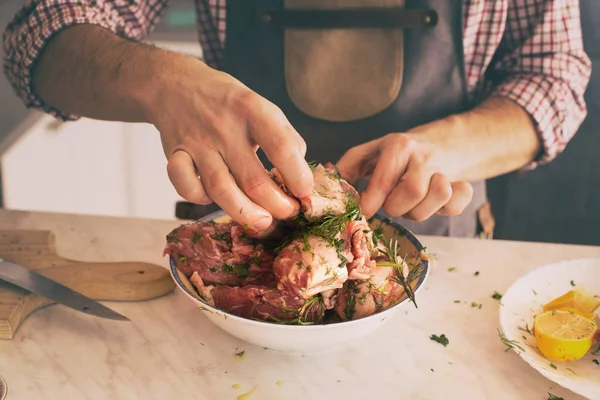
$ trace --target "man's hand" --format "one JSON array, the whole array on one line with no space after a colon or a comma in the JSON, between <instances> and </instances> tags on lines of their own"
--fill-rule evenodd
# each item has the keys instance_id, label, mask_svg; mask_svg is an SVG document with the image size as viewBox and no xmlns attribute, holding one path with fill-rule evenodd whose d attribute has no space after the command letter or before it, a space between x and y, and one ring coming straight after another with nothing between
<instances>
[{"instance_id":1,"label":"man's hand","mask_svg":"<svg viewBox=\"0 0 600 400\"><path fill-rule=\"evenodd\" d=\"M153 123L159 129L167 161L168 175L178 193L188 201L201 204L215 202L236 221L259 234L271 225L273 220L289 218L299 211L299 203L284 193L270 178L255 153L260 145L269 159L280 171L287 187L299 198L312 192L313 174L304 158L307 145L278 108L227 74L214 70L195 58L123 39L98 26L84 24L68 27L50 41L35 70L34 90L47 103L64 112L104 120Z\"/></svg>"},{"instance_id":2,"label":"man's hand","mask_svg":"<svg viewBox=\"0 0 600 400\"><path fill-rule=\"evenodd\" d=\"M392 217L403 217L418 221L427 219L436 213L444 215L456 215L461 213L472 199L473 189L469 183L461 181L453 182L451 177L446 174L438 146L428 141L426 136L407 133L391 134L384 137L350 149L340 160L337 165L342 176L352 182L360 178L371 178L368 187L361 195L361 206L365 216L370 217L381 207Z\"/></svg>"},{"instance_id":3,"label":"man's hand","mask_svg":"<svg viewBox=\"0 0 600 400\"><path fill-rule=\"evenodd\" d=\"M343 176L352 181L362 177L372 178L361 199L364 214L371 216L382 206L390 216L400 216L419 221L427 218L436 213L444 215L455 215L461 213L472 199L472 187L468 183L487 179L519 169L534 160L540 149L540 141L532 120L528 113L511 99L493 95L471 110L413 128L408 133L392 134L351 149L338 161L338 167Z\"/></svg>"},{"instance_id":4,"label":"man's hand","mask_svg":"<svg viewBox=\"0 0 600 400\"><path fill-rule=\"evenodd\" d=\"M288 188L296 197L303 197L311 193L313 186L313 175L305 159L306 145L303 139L292 127L280 109L245 86L229 75L212 69L200 62L190 58L179 64L175 74L168 76L157 93L156 102L149 107L148 118L160 131L164 150L168 161L168 175L178 193L188 201L200 204L209 204L215 202L236 221L257 232L263 231L271 225L274 219L280 220L290 218L299 212L299 203L284 193L270 177L256 154L258 147L262 148L268 158L281 173Z\"/></svg>"}]
</instances>

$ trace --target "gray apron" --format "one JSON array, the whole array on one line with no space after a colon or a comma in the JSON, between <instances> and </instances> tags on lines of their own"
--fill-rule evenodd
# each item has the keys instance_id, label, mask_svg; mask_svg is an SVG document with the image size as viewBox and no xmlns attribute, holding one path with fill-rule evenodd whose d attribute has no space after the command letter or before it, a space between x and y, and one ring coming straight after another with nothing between
<instances>
[{"instance_id":1,"label":"gray apron","mask_svg":"<svg viewBox=\"0 0 600 400\"><path fill-rule=\"evenodd\" d=\"M226 42L222 69L281 108L291 123L307 143L307 160L336 162L350 148L393 132L403 132L413 127L466 110L469 106L465 84L462 39L462 0L431 0L427 1L391 0L228 0ZM484 182L474 182L474 199L460 216L448 217L435 215L423 222L393 218L415 234L475 237L477 226L477 209L486 202ZM259 155L267 167L272 166L263 154ZM356 185L364 189L364 182ZM358 10L354 7L371 8Z\"/></svg>"}]
</instances>

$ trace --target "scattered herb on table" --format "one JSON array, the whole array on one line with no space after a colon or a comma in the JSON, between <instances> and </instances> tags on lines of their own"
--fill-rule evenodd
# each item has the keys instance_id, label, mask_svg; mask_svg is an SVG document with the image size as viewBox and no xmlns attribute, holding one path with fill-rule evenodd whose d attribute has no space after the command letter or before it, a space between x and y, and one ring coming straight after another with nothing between
<instances>
[{"instance_id":1,"label":"scattered herb on table","mask_svg":"<svg viewBox=\"0 0 600 400\"><path fill-rule=\"evenodd\" d=\"M525 350L518 342L514 340L510 340L498 329L497 328L498 335L502 343L506 346L505 352L511 349L516 348L522 351L523 352L525 352Z\"/></svg>"},{"instance_id":2,"label":"scattered herb on table","mask_svg":"<svg viewBox=\"0 0 600 400\"><path fill-rule=\"evenodd\" d=\"M573 369L567 368L565 369L567 370L574 374L575 375L576 375L575 371L571 370Z\"/></svg>"},{"instance_id":3,"label":"scattered herb on table","mask_svg":"<svg viewBox=\"0 0 600 400\"><path fill-rule=\"evenodd\" d=\"M477 270L474 274L474 276L479 276L480 272L478 271Z\"/></svg>"},{"instance_id":4,"label":"scattered herb on table","mask_svg":"<svg viewBox=\"0 0 600 400\"><path fill-rule=\"evenodd\" d=\"M441 344L446 348L449 343L449 341L445 334L441 334L440 336L433 334L430 337L430 339L437 342Z\"/></svg>"},{"instance_id":5,"label":"scattered herb on table","mask_svg":"<svg viewBox=\"0 0 600 400\"><path fill-rule=\"evenodd\" d=\"M455 300L454 303L457 304L461 302L460 300Z\"/></svg>"},{"instance_id":6,"label":"scattered herb on table","mask_svg":"<svg viewBox=\"0 0 600 400\"><path fill-rule=\"evenodd\" d=\"M498 293L500 292L494 291L493 296L492 294L492 298L497 299L495 300L500 300L502 298L502 294Z\"/></svg>"},{"instance_id":7,"label":"scattered herb on table","mask_svg":"<svg viewBox=\"0 0 600 400\"><path fill-rule=\"evenodd\" d=\"M532 290L533 294L536 295L537 295L537 293L533 288Z\"/></svg>"},{"instance_id":8,"label":"scattered herb on table","mask_svg":"<svg viewBox=\"0 0 600 400\"><path fill-rule=\"evenodd\" d=\"M573 286L574 288L575 284L573 280L572 279L570 282L571 286Z\"/></svg>"},{"instance_id":9,"label":"scattered herb on table","mask_svg":"<svg viewBox=\"0 0 600 400\"><path fill-rule=\"evenodd\" d=\"M480 308L482 308L482 304L476 303L477 302L472 302L471 305L471 307L476 308L482 309Z\"/></svg>"},{"instance_id":10,"label":"scattered herb on table","mask_svg":"<svg viewBox=\"0 0 600 400\"><path fill-rule=\"evenodd\" d=\"M236 357L242 357L245 353L245 351L243 350L235 354Z\"/></svg>"},{"instance_id":11,"label":"scattered herb on table","mask_svg":"<svg viewBox=\"0 0 600 400\"><path fill-rule=\"evenodd\" d=\"M594 359L592 360L594 364L599 365L600 365L600 362L596 359Z\"/></svg>"},{"instance_id":12,"label":"scattered herb on table","mask_svg":"<svg viewBox=\"0 0 600 400\"><path fill-rule=\"evenodd\" d=\"M564 398L560 397L558 397L548 392L548 396L549 394L548 400L564 400Z\"/></svg>"},{"instance_id":13,"label":"scattered herb on table","mask_svg":"<svg viewBox=\"0 0 600 400\"><path fill-rule=\"evenodd\" d=\"M458 269L455 267L450 267L449 269L448 267L448 272L454 272Z\"/></svg>"},{"instance_id":14,"label":"scattered herb on table","mask_svg":"<svg viewBox=\"0 0 600 400\"><path fill-rule=\"evenodd\" d=\"M557 366L555 364L551 363L550 362L550 367L556 370L557 368Z\"/></svg>"}]
</instances>

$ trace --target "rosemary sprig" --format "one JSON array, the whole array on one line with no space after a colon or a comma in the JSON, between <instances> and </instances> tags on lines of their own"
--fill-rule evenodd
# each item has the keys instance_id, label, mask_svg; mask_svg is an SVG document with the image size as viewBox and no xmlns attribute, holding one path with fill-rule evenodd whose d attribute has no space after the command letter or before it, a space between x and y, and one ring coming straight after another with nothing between
<instances>
[{"instance_id":1,"label":"rosemary sprig","mask_svg":"<svg viewBox=\"0 0 600 400\"><path fill-rule=\"evenodd\" d=\"M505 352L511 349L516 348L522 351L523 352L525 352L525 350L518 342L514 340L510 340L506 337L504 333L502 333L498 328L497 330L498 334L501 341L506 347Z\"/></svg>"},{"instance_id":2,"label":"rosemary sprig","mask_svg":"<svg viewBox=\"0 0 600 400\"><path fill-rule=\"evenodd\" d=\"M404 270L407 267L406 256L402 259L399 254L398 244L397 240L390 239L389 241L385 242L385 249L381 251L388 260L387 262L378 262L376 266L385 267L390 267L394 268L394 272L392 278L395 282L402 286L410 301L418 308L415 297L415 293L411 285L412 282L420 278L424 272L420 266L420 265L413 266L405 277Z\"/></svg>"}]
</instances>

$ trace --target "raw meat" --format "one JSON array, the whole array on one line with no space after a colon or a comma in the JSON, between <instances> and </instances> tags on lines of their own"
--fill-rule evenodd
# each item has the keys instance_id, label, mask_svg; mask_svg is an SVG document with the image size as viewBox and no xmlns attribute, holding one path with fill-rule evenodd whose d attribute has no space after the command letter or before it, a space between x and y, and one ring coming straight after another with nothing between
<instances>
[{"instance_id":1,"label":"raw meat","mask_svg":"<svg viewBox=\"0 0 600 400\"><path fill-rule=\"evenodd\" d=\"M164 252L174 258L178 269L184 273L206 302L216 308L241 317L288 324L322 323L328 309L333 318L342 321L358 319L389 308L405 297L404 289L395 279L400 272L406 277L408 271L405 264L401 272L394 267L382 266L381 262L390 262L387 257L396 257L391 262L403 265L401 256L386 247L391 245L380 240L380 232L374 232L361 212L356 190L340 177L332 164L312 166L315 180L315 190L311 195L300 199L301 207L300 215L287 221L276 221L267 238L251 238L253 234L234 222L226 223L198 222L180 226L169 234ZM289 194L277 170L270 170L273 179Z\"/></svg>"},{"instance_id":2,"label":"raw meat","mask_svg":"<svg viewBox=\"0 0 600 400\"><path fill-rule=\"evenodd\" d=\"M278 289L289 291L304 299L308 299L316 294L333 289L341 288L348 277L348 272L345 266L345 261L340 257L351 256L347 251L341 255L333 244L318 236L313 236L305 239L296 239L278 253L273 264L273 270L279 282Z\"/></svg>"},{"instance_id":3,"label":"raw meat","mask_svg":"<svg viewBox=\"0 0 600 400\"><path fill-rule=\"evenodd\" d=\"M174 258L178 269L188 277L194 272L198 272L203 281L209 284L238 285L253 282L264 274L272 271L273 254L264 245L246 235L242 227L236 223L196 222L180 226L167 235L167 244L164 250L164 255L168 254Z\"/></svg>"},{"instance_id":4,"label":"raw meat","mask_svg":"<svg viewBox=\"0 0 600 400\"><path fill-rule=\"evenodd\" d=\"M214 307L234 315L246 318L278 322L296 322L307 323L322 322L325 310L322 300L318 297L306 301L288 292L281 292L273 285L258 285L252 284L241 287L221 286L205 286L197 272L193 273L191 281L205 301Z\"/></svg>"},{"instance_id":5,"label":"raw meat","mask_svg":"<svg viewBox=\"0 0 600 400\"><path fill-rule=\"evenodd\" d=\"M346 205L349 197L359 198L358 192L347 182L340 177L333 164L329 163L324 166L320 164L313 167L314 187L313 193L308 196L298 199L301 204L301 214L309 221L314 221L327 215L332 215L336 216L343 215L347 209ZM281 175L277 169L273 168L271 171L271 176L287 193L291 195L285 186Z\"/></svg>"},{"instance_id":6,"label":"raw meat","mask_svg":"<svg viewBox=\"0 0 600 400\"><path fill-rule=\"evenodd\" d=\"M372 257L376 251L373 241L373 234L365 218L358 220L352 220L346 225L345 236L345 240L350 243L351 255L348 259L348 264L346 265L348 272L348 279L355 280L365 280L369 279L376 264Z\"/></svg>"},{"instance_id":7,"label":"raw meat","mask_svg":"<svg viewBox=\"0 0 600 400\"><path fill-rule=\"evenodd\" d=\"M335 309L338 316L343 320L352 320L362 318L384 310L400 301L404 295L404 288L394 280L392 275L396 273L395 268L389 267L375 267L372 274L369 279L360 281L356 280L347 282L343 289L339 291L337 302Z\"/></svg>"}]
</instances>

